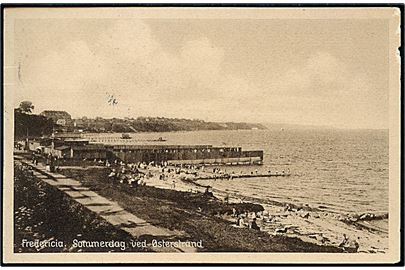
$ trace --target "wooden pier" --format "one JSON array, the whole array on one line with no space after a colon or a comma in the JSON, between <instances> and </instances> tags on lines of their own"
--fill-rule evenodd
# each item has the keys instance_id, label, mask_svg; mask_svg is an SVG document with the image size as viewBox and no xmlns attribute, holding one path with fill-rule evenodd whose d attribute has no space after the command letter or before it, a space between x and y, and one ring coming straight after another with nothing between
<instances>
[{"instance_id":1,"label":"wooden pier","mask_svg":"<svg viewBox=\"0 0 405 270\"><path fill-rule=\"evenodd\" d=\"M223 179L228 179L230 180L238 178L255 178L274 177L288 177L292 175L289 173L276 173L262 174L258 174L254 173L252 174L231 174L211 175L207 175L194 177L193 180L204 180Z\"/></svg>"}]
</instances>

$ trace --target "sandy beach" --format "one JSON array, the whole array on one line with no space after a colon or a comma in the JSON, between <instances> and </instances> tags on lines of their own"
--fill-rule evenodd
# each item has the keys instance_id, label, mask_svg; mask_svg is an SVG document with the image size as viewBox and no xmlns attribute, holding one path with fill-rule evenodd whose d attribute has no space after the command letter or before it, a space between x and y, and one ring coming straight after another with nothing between
<instances>
[{"instance_id":1,"label":"sandy beach","mask_svg":"<svg viewBox=\"0 0 405 270\"><path fill-rule=\"evenodd\" d=\"M295 205L291 203L279 202L274 200L271 203L261 204L265 210L258 213L246 213L242 215L246 224L250 224L255 217L260 230L271 235L280 235L294 238L298 238L306 242L321 245L338 247L345 238L349 241L355 240L359 245L358 252L373 253L381 252L382 253L386 252L388 245L388 235L386 231L387 223L386 217L364 215L363 217L330 212L308 205ZM208 185L204 185L204 181L196 181L200 176L214 178L225 172L218 170L213 174L213 167L199 168L192 167L181 169L170 166L163 167L159 166L146 165L139 171L145 174L141 181L147 186L167 190L171 190L197 194L205 194ZM209 190L217 198L229 204L246 203L257 203L257 202L239 194L230 194L210 187ZM238 217L226 214L219 216L223 219L235 224L234 227L239 227L236 225ZM230 186L233 180L226 180L221 179L215 181L228 181ZM121 181L121 185L125 186L125 181ZM120 171L119 166L113 171Z\"/></svg>"},{"instance_id":2,"label":"sandy beach","mask_svg":"<svg viewBox=\"0 0 405 270\"><path fill-rule=\"evenodd\" d=\"M326 244L329 245L338 246L342 241L345 235L350 239L355 239L359 244L358 252L374 253L379 252L386 252L388 248L388 234L387 232L388 222L387 218L365 221L362 222L369 228L367 229L356 223L360 218L338 213L333 213L314 208L309 205L297 205L282 203L275 201L273 204L263 204L265 209L264 214L271 217L271 219L258 219L258 223L262 230L272 234L282 234L287 236L298 237L302 240L322 245ZM184 174L176 175L172 173L168 177L166 181L159 180L158 176L147 179L147 184L160 188L172 189L184 191L204 192L205 188L200 184L194 183L192 174ZM229 202L239 202L241 201L255 203L248 198L235 194L231 194L218 190L213 190L214 195L223 200L229 196ZM155 174L159 173L158 169L150 168ZM229 184L232 185L232 180L229 180ZM173 181L175 181L175 187L173 187ZM350 223L350 219L356 221ZM205 176L210 173L204 172ZM216 180L219 181L228 181L226 180Z\"/></svg>"}]
</instances>

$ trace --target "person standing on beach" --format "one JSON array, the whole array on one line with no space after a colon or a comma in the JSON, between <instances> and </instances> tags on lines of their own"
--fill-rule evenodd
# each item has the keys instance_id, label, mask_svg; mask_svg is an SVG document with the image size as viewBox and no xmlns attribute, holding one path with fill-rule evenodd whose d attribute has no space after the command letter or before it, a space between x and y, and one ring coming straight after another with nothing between
<instances>
[{"instance_id":1,"label":"person standing on beach","mask_svg":"<svg viewBox=\"0 0 405 270\"><path fill-rule=\"evenodd\" d=\"M241 215L239 215L237 221L237 226L240 227L244 227L245 226L243 216Z\"/></svg>"},{"instance_id":2,"label":"person standing on beach","mask_svg":"<svg viewBox=\"0 0 405 270\"><path fill-rule=\"evenodd\" d=\"M229 194L226 194L226 195L224 199L225 203L229 204Z\"/></svg>"},{"instance_id":3,"label":"person standing on beach","mask_svg":"<svg viewBox=\"0 0 405 270\"><path fill-rule=\"evenodd\" d=\"M260 227L258 226L256 222L256 218L254 218L251 224L251 229L258 230L260 231Z\"/></svg>"},{"instance_id":4,"label":"person standing on beach","mask_svg":"<svg viewBox=\"0 0 405 270\"><path fill-rule=\"evenodd\" d=\"M351 252L358 252L359 246L359 244L357 240L356 242L355 238L353 241L352 239L349 243L349 247ZM359 237L356 239L359 240L361 238Z\"/></svg>"},{"instance_id":5,"label":"person standing on beach","mask_svg":"<svg viewBox=\"0 0 405 270\"><path fill-rule=\"evenodd\" d=\"M347 246L349 238L348 240L348 238L346 234L343 234L343 239L341 243L340 242L339 247L343 248L343 249Z\"/></svg>"}]
</instances>

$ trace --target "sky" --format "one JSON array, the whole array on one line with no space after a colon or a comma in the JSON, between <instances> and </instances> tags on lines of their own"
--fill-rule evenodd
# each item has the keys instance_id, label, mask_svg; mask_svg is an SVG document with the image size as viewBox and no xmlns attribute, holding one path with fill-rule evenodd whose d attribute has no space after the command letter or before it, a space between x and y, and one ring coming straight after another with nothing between
<instances>
[{"instance_id":1,"label":"sky","mask_svg":"<svg viewBox=\"0 0 405 270\"><path fill-rule=\"evenodd\" d=\"M47 109L68 111L73 117L120 117L156 116L201 119L208 121L220 121L324 125L342 128L388 128L388 91L389 66L388 21L380 19L262 19L214 18L202 19L116 18L80 19L61 18L17 19L14 28L14 62L18 69L15 87L15 107L23 100L33 101L35 114ZM110 103L112 96L117 103Z\"/></svg>"}]
</instances>

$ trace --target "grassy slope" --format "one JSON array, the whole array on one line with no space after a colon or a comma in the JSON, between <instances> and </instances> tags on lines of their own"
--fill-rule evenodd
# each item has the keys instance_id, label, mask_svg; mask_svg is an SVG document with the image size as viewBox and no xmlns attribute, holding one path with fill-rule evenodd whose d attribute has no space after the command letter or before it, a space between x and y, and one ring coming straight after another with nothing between
<instances>
[{"instance_id":1,"label":"grassy slope","mask_svg":"<svg viewBox=\"0 0 405 270\"><path fill-rule=\"evenodd\" d=\"M280 236L272 236L264 232L234 227L228 222L212 214L227 211L228 206L221 202L205 199L200 195L170 190L166 190L149 187L143 187L137 190L124 185L108 183L106 170L98 169L79 170L65 169L63 173L80 181L85 185L90 187L101 195L118 202L123 208L155 225L186 232L191 240L202 240L206 251L234 251L257 252L339 252L339 249L305 242L299 239ZM203 211L198 211L199 206Z\"/></svg>"},{"instance_id":2,"label":"grassy slope","mask_svg":"<svg viewBox=\"0 0 405 270\"><path fill-rule=\"evenodd\" d=\"M92 252L101 251L105 252L112 251L120 251L120 248L84 248L72 247L73 239L93 241L108 241L112 240L129 242L132 238L124 232L115 228L111 225L98 217L93 213L87 210L79 204L71 200L67 195L48 185L32 176L28 170L18 165L15 169L14 201L15 225L14 238L15 252L74 252L83 251ZM64 242L65 247L61 248L57 248L53 247L49 248L38 249L34 247L22 247L21 243L23 239L30 241L56 239ZM127 251L145 251L145 249L128 247Z\"/></svg>"}]
</instances>

